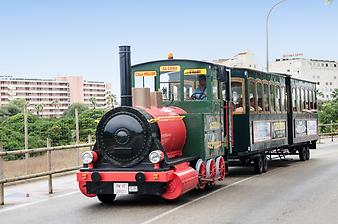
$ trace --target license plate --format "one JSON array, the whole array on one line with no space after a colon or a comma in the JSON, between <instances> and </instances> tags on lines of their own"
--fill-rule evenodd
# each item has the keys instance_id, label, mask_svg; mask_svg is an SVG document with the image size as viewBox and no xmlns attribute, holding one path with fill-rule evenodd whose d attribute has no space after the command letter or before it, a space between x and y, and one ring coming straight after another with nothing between
<instances>
[{"instance_id":1,"label":"license plate","mask_svg":"<svg viewBox=\"0 0 338 224\"><path fill-rule=\"evenodd\" d=\"M138 186L129 186L129 192L138 192Z\"/></svg>"},{"instance_id":2,"label":"license plate","mask_svg":"<svg viewBox=\"0 0 338 224\"><path fill-rule=\"evenodd\" d=\"M114 183L114 194L128 194L129 192L128 183Z\"/></svg>"}]
</instances>

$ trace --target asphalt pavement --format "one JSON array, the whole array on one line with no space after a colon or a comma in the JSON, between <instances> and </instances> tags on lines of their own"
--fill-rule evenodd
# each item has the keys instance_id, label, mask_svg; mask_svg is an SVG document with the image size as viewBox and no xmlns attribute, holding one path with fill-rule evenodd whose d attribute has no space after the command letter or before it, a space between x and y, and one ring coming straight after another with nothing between
<instances>
[{"instance_id":1,"label":"asphalt pavement","mask_svg":"<svg viewBox=\"0 0 338 224\"><path fill-rule=\"evenodd\" d=\"M169 224L176 223L225 223L230 224L238 223L242 224L249 223L305 223L309 224L316 223L338 223L338 141L332 143L320 144L318 149L311 151L311 160L304 162L299 161L296 156L292 157L285 161L278 160L269 162L269 171L261 175L253 175L253 168L231 168L231 173L213 189L205 192L193 191L185 195L178 201L174 203L168 203L158 197L146 196L118 196L115 203L111 205L100 204L95 198L87 198L78 192L74 175L54 178L55 192L52 196L47 194L47 181L43 180L6 187L6 205L0 208L0 223L50 223L70 223L74 224L81 223L140 223L144 224L153 223Z\"/></svg>"}]
</instances>

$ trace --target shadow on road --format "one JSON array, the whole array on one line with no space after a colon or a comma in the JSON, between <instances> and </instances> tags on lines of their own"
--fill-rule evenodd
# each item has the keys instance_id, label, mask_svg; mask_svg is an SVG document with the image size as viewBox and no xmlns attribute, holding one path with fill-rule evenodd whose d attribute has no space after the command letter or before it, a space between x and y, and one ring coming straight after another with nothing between
<instances>
[{"instance_id":1,"label":"shadow on road","mask_svg":"<svg viewBox=\"0 0 338 224\"><path fill-rule=\"evenodd\" d=\"M255 175L253 167L249 166L244 167L230 167L230 173L226 177L224 181L218 182L215 186L210 189L204 190L194 190L184 195L177 200L172 201L168 201L164 199L159 196L145 195L128 195L118 196L115 201L111 204L104 204L100 203L97 198L95 203L88 206L89 209L93 211L100 209L101 210L105 208L109 209L114 208L114 209L121 208L125 208L145 206L149 208L159 206L171 207L175 207L186 203L197 198L221 188L235 182L248 177ZM299 159L289 158L284 160L273 160L269 161L269 170L268 172L281 167L288 167L299 163Z\"/></svg>"}]
</instances>

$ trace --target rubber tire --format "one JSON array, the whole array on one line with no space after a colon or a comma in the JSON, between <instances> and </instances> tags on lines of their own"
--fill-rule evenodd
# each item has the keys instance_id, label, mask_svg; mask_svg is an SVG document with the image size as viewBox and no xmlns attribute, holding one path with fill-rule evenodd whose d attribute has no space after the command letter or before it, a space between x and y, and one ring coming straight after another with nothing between
<instances>
[{"instance_id":1,"label":"rubber tire","mask_svg":"<svg viewBox=\"0 0 338 224\"><path fill-rule=\"evenodd\" d=\"M262 156L260 156L256 158L254 162L254 169L256 174L262 174L263 170L263 163Z\"/></svg>"},{"instance_id":2,"label":"rubber tire","mask_svg":"<svg viewBox=\"0 0 338 224\"><path fill-rule=\"evenodd\" d=\"M113 203L114 199L115 201L116 195L117 194L98 194L97 197L100 202L104 204L109 204Z\"/></svg>"},{"instance_id":3,"label":"rubber tire","mask_svg":"<svg viewBox=\"0 0 338 224\"><path fill-rule=\"evenodd\" d=\"M306 150L305 146L301 146L303 147L300 147L298 151L299 153L299 157L300 161L305 161L306 159Z\"/></svg>"},{"instance_id":4,"label":"rubber tire","mask_svg":"<svg viewBox=\"0 0 338 224\"><path fill-rule=\"evenodd\" d=\"M296 150L292 148L293 149L289 149L289 153L292 154L296 154Z\"/></svg>"},{"instance_id":5,"label":"rubber tire","mask_svg":"<svg viewBox=\"0 0 338 224\"><path fill-rule=\"evenodd\" d=\"M262 156L263 164L263 173L266 173L268 170L268 160L266 156L264 155Z\"/></svg>"},{"instance_id":6,"label":"rubber tire","mask_svg":"<svg viewBox=\"0 0 338 224\"><path fill-rule=\"evenodd\" d=\"M310 151L309 146L306 146L306 160L309 160L310 158Z\"/></svg>"}]
</instances>

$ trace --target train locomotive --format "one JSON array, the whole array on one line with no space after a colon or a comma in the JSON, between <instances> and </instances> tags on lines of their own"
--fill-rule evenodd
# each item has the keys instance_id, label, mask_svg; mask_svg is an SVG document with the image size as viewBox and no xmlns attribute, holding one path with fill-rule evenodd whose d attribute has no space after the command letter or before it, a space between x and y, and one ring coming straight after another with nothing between
<instances>
[{"instance_id":1,"label":"train locomotive","mask_svg":"<svg viewBox=\"0 0 338 224\"><path fill-rule=\"evenodd\" d=\"M165 106L157 102L163 100L160 92L150 92L149 88L132 88L132 82L130 62L130 48L123 45L120 49L121 96L121 106L111 110L104 115L97 126L96 143L92 150L84 153L82 158L84 165L77 174L80 189L83 194L89 197L96 197L103 202L112 202L117 194L147 194L158 195L168 200L178 199L182 194L198 187L202 189L218 180L222 180L226 172L226 166L220 138L217 147L217 153L206 155L203 151L200 156L193 152L189 154L183 154L184 149L187 145L187 126L192 126L184 121L187 117L196 115L190 114L181 107L169 105ZM188 119L198 124L203 114L197 117ZM221 114L217 114L220 119Z\"/></svg>"},{"instance_id":2,"label":"train locomotive","mask_svg":"<svg viewBox=\"0 0 338 224\"><path fill-rule=\"evenodd\" d=\"M318 125L316 112L316 98L315 83L294 79L284 74L266 73L248 69L239 69L202 61L169 58L130 66L130 46L120 46L121 106L112 109L103 116L97 127L95 144L93 149L82 154L83 166L77 173L77 179L81 193L89 197L96 197L103 203L113 202L116 196L122 194L139 194L158 195L167 200L175 200L185 193L194 189L203 190L214 186L217 181L223 180L228 172L229 165L253 166L256 173L260 174L267 171L267 158L274 156L299 155L300 160L304 161L310 158L310 148L316 147Z\"/></svg>"}]
</instances>

